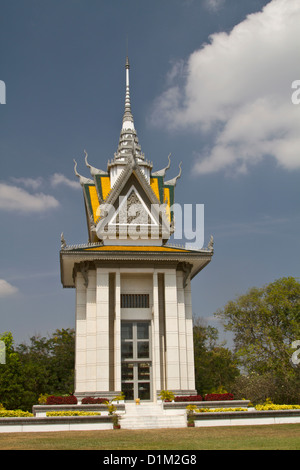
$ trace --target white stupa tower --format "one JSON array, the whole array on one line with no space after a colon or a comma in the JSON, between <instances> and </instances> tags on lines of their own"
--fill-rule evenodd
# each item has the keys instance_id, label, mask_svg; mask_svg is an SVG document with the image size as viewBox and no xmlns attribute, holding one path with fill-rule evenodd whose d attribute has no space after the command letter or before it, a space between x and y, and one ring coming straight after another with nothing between
<instances>
[{"instance_id":1,"label":"white stupa tower","mask_svg":"<svg viewBox=\"0 0 300 470\"><path fill-rule=\"evenodd\" d=\"M122 391L129 402L136 399L156 401L158 393L166 388L178 395L196 394L195 385L191 291L191 281L210 261L213 254L213 248L194 250L176 247L166 244L174 230L174 215L172 209L174 203L175 187L182 170L173 178L166 181L165 175L170 166L170 156L166 168L153 172L152 163L146 160L138 140L131 108L129 76L130 67L128 57L125 65L126 77L125 106L120 136L116 152L104 171L90 164L88 155L85 151L85 161L90 173L88 177L79 175L75 161L75 173L82 187L88 232L88 243L69 247L63 238L60 254L61 280L64 287L76 289L76 325L75 394L79 400L86 396L109 398Z\"/></svg>"}]
</instances>

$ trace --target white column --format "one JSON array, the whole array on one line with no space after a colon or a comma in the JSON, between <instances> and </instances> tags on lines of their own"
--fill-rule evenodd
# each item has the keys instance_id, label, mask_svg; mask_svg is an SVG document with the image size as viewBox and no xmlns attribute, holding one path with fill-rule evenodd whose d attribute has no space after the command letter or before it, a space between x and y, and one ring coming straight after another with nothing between
<instances>
[{"instance_id":1,"label":"white column","mask_svg":"<svg viewBox=\"0 0 300 470\"><path fill-rule=\"evenodd\" d=\"M102 392L109 391L109 274L107 270L102 268L97 268L96 300L97 304L96 333L97 339L97 390Z\"/></svg>"},{"instance_id":2,"label":"white column","mask_svg":"<svg viewBox=\"0 0 300 470\"><path fill-rule=\"evenodd\" d=\"M153 320L152 339L153 369L153 389L152 391L153 395L153 399L155 402L157 397L157 393L161 388L161 373L160 360L161 362L160 353L160 349L159 326L159 309L158 286L158 278L157 271L154 271L153 276Z\"/></svg>"},{"instance_id":3,"label":"white column","mask_svg":"<svg viewBox=\"0 0 300 470\"><path fill-rule=\"evenodd\" d=\"M165 311L166 343L166 385L169 390L180 390L180 376L179 353L178 326L177 299L176 269L167 269L165 272Z\"/></svg>"},{"instance_id":4,"label":"white column","mask_svg":"<svg viewBox=\"0 0 300 470\"><path fill-rule=\"evenodd\" d=\"M194 357L194 353L193 330L192 307L191 287L191 283L189 278L187 284L184 291L185 302L186 328L187 354L187 361L188 383L188 390L195 390L195 380Z\"/></svg>"},{"instance_id":5,"label":"white column","mask_svg":"<svg viewBox=\"0 0 300 470\"><path fill-rule=\"evenodd\" d=\"M89 270L88 275L88 286L86 289L86 391L96 391L96 270Z\"/></svg>"},{"instance_id":6,"label":"white column","mask_svg":"<svg viewBox=\"0 0 300 470\"><path fill-rule=\"evenodd\" d=\"M75 329L76 333L75 344L75 393L83 392L85 391L86 369L86 288L84 285L84 280L82 274L78 272L76 278L76 312Z\"/></svg>"},{"instance_id":7,"label":"white column","mask_svg":"<svg viewBox=\"0 0 300 470\"><path fill-rule=\"evenodd\" d=\"M188 390L188 382L187 349L186 324L185 311L185 300L183 284L183 272L178 270L177 275L177 291L178 313L178 326L179 348L180 374L180 390Z\"/></svg>"},{"instance_id":8,"label":"white column","mask_svg":"<svg viewBox=\"0 0 300 470\"><path fill-rule=\"evenodd\" d=\"M120 270L116 271L115 284L115 316L114 337L114 341L115 349L114 353L115 377L115 391L121 391L121 308L120 301L121 287Z\"/></svg>"}]
</instances>

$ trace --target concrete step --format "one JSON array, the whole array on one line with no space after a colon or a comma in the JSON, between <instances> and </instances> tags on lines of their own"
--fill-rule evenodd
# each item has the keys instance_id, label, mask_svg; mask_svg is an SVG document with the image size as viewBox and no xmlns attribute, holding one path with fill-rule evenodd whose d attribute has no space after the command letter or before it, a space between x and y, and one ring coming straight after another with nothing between
<instances>
[{"instance_id":1,"label":"concrete step","mask_svg":"<svg viewBox=\"0 0 300 470\"><path fill-rule=\"evenodd\" d=\"M186 427L186 414L181 412L180 415L177 410L174 414L168 412L166 413L161 404L149 403L143 403L139 405L133 404L125 404L125 414L120 417L121 428L126 429L144 429L167 428L177 428Z\"/></svg>"}]
</instances>

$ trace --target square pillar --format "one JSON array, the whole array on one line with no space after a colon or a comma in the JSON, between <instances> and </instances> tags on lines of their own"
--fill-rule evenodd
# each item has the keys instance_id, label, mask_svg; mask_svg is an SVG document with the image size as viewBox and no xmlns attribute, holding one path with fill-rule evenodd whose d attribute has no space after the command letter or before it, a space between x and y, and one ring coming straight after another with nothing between
<instances>
[{"instance_id":1,"label":"square pillar","mask_svg":"<svg viewBox=\"0 0 300 470\"><path fill-rule=\"evenodd\" d=\"M160 342L159 314L159 305L158 282L158 276L157 271L154 271L153 276L153 318L152 339L153 343L152 347L153 363L153 389L152 387L153 397L154 401L156 401L157 391L161 391L161 365Z\"/></svg>"},{"instance_id":2,"label":"square pillar","mask_svg":"<svg viewBox=\"0 0 300 470\"><path fill-rule=\"evenodd\" d=\"M97 346L96 339L96 270L88 270L88 285L86 289L86 391L96 391L96 350Z\"/></svg>"},{"instance_id":3,"label":"square pillar","mask_svg":"<svg viewBox=\"0 0 300 470\"><path fill-rule=\"evenodd\" d=\"M186 282L186 286L184 290L185 306L186 330L187 352L187 368L188 390L195 390L195 377L194 354L193 326L192 308L191 283L189 277Z\"/></svg>"},{"instance_id":4,"label":"square pillar","mask_svg":"<svg viewBox=\"0 0 300 470\"><path fill-rule=\"evenodd\" d=\"M185 298L183 284L183 271L177 271L177 292L178 314L178 328L179 350L180 374L180 390L188 390L189 386L188 385L187 347L186 321Z\"/></svg>"},{"instance_id":5,"label":"square pillar","mask_svg":"<svg viewBox=\"0 0 300 470\"><path fill-rule=\"evenodd\" d=\"M165 323L166 345L166 387L170 390L180 390L180 371L179 348L178 314L177 303L177 284L176 269L167 269L165 272Z\"/></svg>"},{"instance_id":6,"label":"square pillar","mask_svg":"<svg viewBox=\"0 0 300 470\"><path fill-rule=\"evenodd\" d=\"M86 288L84 284L84 280L81 273L77 273L76 280L76 311L75 330L76 334L75 343L75 394L78 392L84 392L86 388L85 386L86 376Z\"/></svg>"},{"instance_id":7,"label":"square pillar","mask_svg":"<svg viewBox=\"0 0 300 470\"><path fill-rule=\"evenodd\" d=\"M97 355L96 360L97 378L96 391L109 392L109 380L110 376L109 371L109 360L110 356L109 351L109 272L105 269L101 268L97 268L96 289L96 306L97 311L95 328L97 341Z\"/></svg>"},{"instance_id":8,"label":"square pillar","mask_svg":"<svg viewBox=\"0 0 300 470\"><path fill-rule=\"evenodd\" d=\"M120 302L121 292L121 283L120 270L117 270L115 277L115 311L114 334L114 343L115 347L114 352L115 386L115 391L121 391L121 306Z\"/></svg>"}]
</instances>

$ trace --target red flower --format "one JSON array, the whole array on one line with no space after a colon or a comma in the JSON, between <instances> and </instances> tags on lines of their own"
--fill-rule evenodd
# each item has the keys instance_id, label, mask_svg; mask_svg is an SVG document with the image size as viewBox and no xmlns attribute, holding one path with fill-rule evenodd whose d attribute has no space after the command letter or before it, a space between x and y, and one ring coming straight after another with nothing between
<instances>
[{"instance_id":1,"label":"red flower","mask_svg":"<svg viewBox=\"0 0 300 470\"><path fill-rule=\"evenodd\" d=\"M52 395L48 397L47 398L46 404L48 405L52 405L71 404L77 404L77 399L74 395L66 396L58 396Z\"/></svg>"},{"instance_id":2,"label":"red flower","mask_svg":"<svg viewBox=\"0 0 300 470\"><path fill-rule=\"evenodd\" d=\"M204 398L205 401L218 401L233 400L234 397L233 394L229 393L217 394L219 393L214 393L212 394L206 394Z\"/></svg>"}]
</instances>

